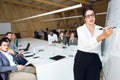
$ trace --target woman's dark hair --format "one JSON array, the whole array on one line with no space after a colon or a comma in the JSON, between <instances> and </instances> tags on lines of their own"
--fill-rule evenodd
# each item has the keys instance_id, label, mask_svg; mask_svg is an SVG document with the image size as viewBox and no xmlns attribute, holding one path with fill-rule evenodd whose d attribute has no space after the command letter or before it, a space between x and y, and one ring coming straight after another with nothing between
<instances>
[{"instance_id":1,"label":"woman's dark hair","mask_svg":"<svg viewBox=\"0 0 120 80\"><path fill-rule=\"evenodd\" d=\"M93 8L91 7L93 6L86 6L88 7L84 7L82 11L82 16L85 17L86 12L89 10L93 10L93 11L95 15L95 12Z\"/></svg>"}]
</instances>

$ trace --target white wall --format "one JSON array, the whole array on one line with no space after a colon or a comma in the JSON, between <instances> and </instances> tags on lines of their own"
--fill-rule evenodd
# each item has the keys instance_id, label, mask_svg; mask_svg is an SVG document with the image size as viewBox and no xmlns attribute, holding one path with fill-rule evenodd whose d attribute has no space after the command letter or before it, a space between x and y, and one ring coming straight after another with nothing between
<instances>
[{"instance_id":1,"label":"white wall","mask_svg":"<svg viewBox=\"0 0 120 80\"><path fill-rule=\"evenodd\" d=\"M6 34L6 32L11 32L11 23L0 23L0 34Z\"/></svg>"}]
</instances>

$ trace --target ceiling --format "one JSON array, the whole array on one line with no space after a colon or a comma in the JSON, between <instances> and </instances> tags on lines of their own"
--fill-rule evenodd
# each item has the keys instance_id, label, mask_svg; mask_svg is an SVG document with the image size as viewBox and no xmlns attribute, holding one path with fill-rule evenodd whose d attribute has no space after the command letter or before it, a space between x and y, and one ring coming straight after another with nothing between
<instances>
[{"instance_id":1,"label":"ceiling","mask_svg":"<svg viewBox=\"0 0 120 80\"><path fill-rule=\"evenodd\" d=\"M83 6L90 5L91 4L89 0L2 0L5 2L14 4L24 6L30 7L36 9L44 10L46 12L55 10L67 7L79 4L80 3L84 4L83 5ZM102 5L107 5L108 4L108 0L97 0L94 4L94 6L98 7L102 6L105 7ZM96 1L94 0L93 0L91 1Z\"/></svg>"},{"instance_id":2,"label":"ceiling","mask_svg":"<svg viewBox=\"0 0 120 80\"><path fill-rule=\"evenodd\" d=\"M83 8L85 6L91 5L91 4L90 0L1 0L0 1L4 3L8 3L16 6L16 5L20 6L24 8L29 7L26 9L31 8L32 8L32 9L41 11L41 12L40 14L48 12L55 10L56 10L72 6L82 3ZM96 1L93 3L92 4L94 8L96 13L100 13L108 11L107 10L107 8L109 0L91 0L92 1ZM68 17L81 15L81 12L82 8L77 8L77 9L66 11L57 13L57 15L60 15L62 17ZM7 15L2 18L3 20L0 21L5 21L4 19L7 18L6 21L11 21L20 19L22 18L31 17L30 13L29 15L20 15L20 17L15 17L13 12L13 14L12 14L11 12L11 16L12 15L14 16L6 17ZM32 14L33 17L35 14ZM57 16L54 17L57 18ZM6 11L7 12L10 10Z\"/></svg>"}]
</instances>

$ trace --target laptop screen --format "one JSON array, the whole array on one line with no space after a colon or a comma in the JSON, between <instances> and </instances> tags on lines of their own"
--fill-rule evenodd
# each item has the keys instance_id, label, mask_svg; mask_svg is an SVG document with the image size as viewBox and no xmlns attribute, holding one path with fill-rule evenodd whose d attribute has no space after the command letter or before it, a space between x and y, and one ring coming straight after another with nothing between
<instances>
[{"instance_id":1,"label":"laptop screen","mask_svg":"<svg viewBox=\"0 0 120 80\"><path fill-rule=\"evenodd\" d=\"M25 51L28 51L30 46L30 43L28 43L26 48Z\"/></svg>"}]
</instances>

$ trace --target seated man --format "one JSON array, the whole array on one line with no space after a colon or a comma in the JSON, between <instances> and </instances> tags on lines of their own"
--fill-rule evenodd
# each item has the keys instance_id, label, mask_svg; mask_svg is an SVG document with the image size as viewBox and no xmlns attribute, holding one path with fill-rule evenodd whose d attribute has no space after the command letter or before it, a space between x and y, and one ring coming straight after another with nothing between
<instances>
[{"instance_id":1,"label":"seated man","mask_svg":"<svg viewBox=\"0 0 120 80\"><path fill-rule=\"evenodd\" d=\"M10 52L9 54L9 43L8 39L4 38L3 37L0 41L0 72L5 72L9 74L9 76L8 76L10 80L36 80L36 76L34 75L35 71L34 72L35 68L31 66L32 67L28 67L28 68L22 65L18 65L17 62L11 54ZM3 79L4 80L5 80L6 77L5 74L0 74L0 75Z\"/></svg>"},{"instance_id":2,"label":"seated man","mask_svg":"<svg viewBox=\"0 0 120 80\"><path fill-rule=\"evenodd\" d=\"M57 35L52 32L54 31L50 31L49 35L48 36L48 44L51 45L52 43L56 43L58 40L58 39Z\"/></svg>"},{"instance_id":3,"label":"seated man","mask_svg":"<svg viewBox=\"0 0 120 80\"><path fill-rule=\"evenodd\" d=\"M6 33L6 37L10 39L10 48L16 53L21 53L25 51L23 50L19 50L18 48L12 39L12 34L14 33L8 32Z\"/></svg>"}]
</instances>

